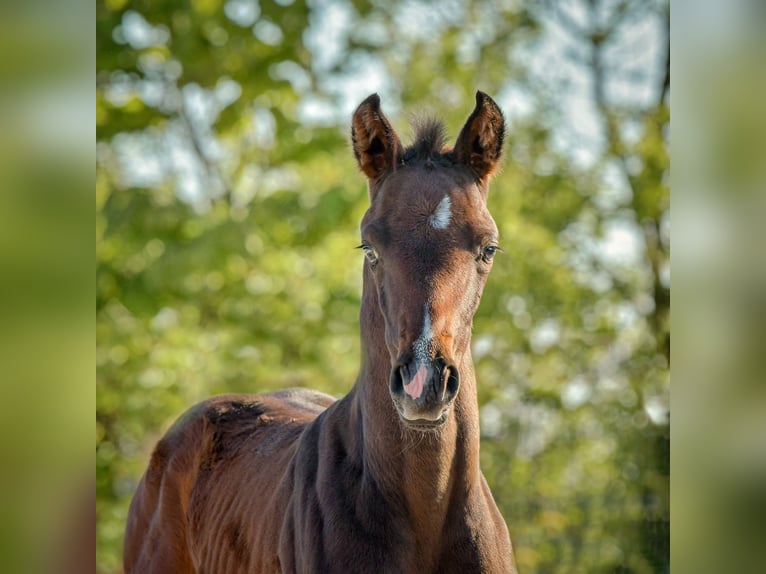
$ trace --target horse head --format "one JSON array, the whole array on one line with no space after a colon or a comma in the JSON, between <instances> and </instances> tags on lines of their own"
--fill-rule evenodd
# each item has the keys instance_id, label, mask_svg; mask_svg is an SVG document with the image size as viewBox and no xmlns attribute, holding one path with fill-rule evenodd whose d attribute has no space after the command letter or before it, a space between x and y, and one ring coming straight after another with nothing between
<instances>
[{"instance_id":1,"label":"horse head","mask_svg":"<svg viewBox=\"0 0 766 574\"><path fill-rule=\"evenodd\" d=\"M370 205L361 223L362 248L366 257L364 273L365 289L372 288L384 324L386 349L390 357L389 391L396 411L406 427L422 430L438 429L447 419L461 386L461 365L469 365L472 322L498 246L498 229L486 206L489 182L499 165L505 129L504 117L496 103L487 94L477 92L475 108L462 129L453 148L445 146L444 129L439 122L427 121L418 126L413 144L405 148L383 112L377 94L368 97L357 109L352 120L352 145L358 165L368 178Z\"/></svg>"}]
</instances>

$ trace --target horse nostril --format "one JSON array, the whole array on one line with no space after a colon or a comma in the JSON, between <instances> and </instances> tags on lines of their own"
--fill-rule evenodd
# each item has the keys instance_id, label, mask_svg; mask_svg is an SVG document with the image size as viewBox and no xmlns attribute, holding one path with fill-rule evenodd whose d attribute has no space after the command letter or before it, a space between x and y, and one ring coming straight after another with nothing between
<instances>
[{"instance_id":1,"label":"horse nostril","mask_svg":"<svg viewBox=\"0 0 766 574\"><path fill-rule=\"evenodd\" d=\"M400 394L404 392L403 386L404 384L403 366L397 366L392 369L390 379L390 388L392 393L396 394Z\"/></svg>"},{"instance_id":2,"label":"horse nostril","mask_svg":"<svg viewBox=\"0 0 766 574\"><path fill-rule=\"evenodd\" d=\"M459 379L459 373L457 367L450 365L445 368L446 391L450 396L454 396L457 392L459 387L460 380Z\"/></svg>"}]
</instances>

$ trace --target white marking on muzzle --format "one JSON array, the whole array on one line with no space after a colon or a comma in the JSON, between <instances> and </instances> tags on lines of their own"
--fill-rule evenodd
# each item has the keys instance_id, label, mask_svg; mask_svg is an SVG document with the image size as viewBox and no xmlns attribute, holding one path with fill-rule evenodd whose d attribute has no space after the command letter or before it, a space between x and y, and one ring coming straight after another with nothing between
<instances>
[{"instance_id":1,"label":"white marking on muzzle","mask_svg":"<svg viewBox=\"0 0 766 574\"><path fill-rule=\"evenodd\" d=\"M415 356L416 363L423 364L427 364L430 359L429 354L430 347L432 346L432 336L433 338L429 309L426 303L424 310L423 330L417 340L413 344L413 352Z\"/></svg>"},{"instance_id":2,"label":"white marking on muzzle","mask_svg":"<svg viewBox=\"0 0 766 574\"><path fill-rule=\"evenodd\" d=\"M435 210L429 218L429 222L431 226L437 229L445 229L449 226L451 219L451 199L447 194L440 202Z\"/></svg>"}]
</instances>

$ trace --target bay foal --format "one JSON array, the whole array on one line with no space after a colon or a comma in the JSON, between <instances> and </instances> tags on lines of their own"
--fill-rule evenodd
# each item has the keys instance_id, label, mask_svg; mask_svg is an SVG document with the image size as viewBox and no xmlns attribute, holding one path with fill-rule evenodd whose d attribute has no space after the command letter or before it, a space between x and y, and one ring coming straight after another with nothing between
<instances>
[{"instance_id":1,"label":"bay foal","mask_svg":"<svg viewBox=\"0 0 766 574\"><path fill-rule=\"evenodd\" d=\"M508 531L479 467L479 418L476 383L470 348L472 321L498 244L497 228L486 207L489 182L500 161L505 127L502 113L492 99L478 91L474 108L452 149L445 148L442 125L433 121L419 126L413 144L405 149L381 109L378 95L372 95L359 106L352 119L353 152L369 183L370 206L360 226L365 261L361 314L362 365L356 384L342 400L302 388L261 395L223 395L206 400L186 412L158 443L130 507L123 562L127 573L345 573L515 573Z\"/></svg>"}]
</instances>

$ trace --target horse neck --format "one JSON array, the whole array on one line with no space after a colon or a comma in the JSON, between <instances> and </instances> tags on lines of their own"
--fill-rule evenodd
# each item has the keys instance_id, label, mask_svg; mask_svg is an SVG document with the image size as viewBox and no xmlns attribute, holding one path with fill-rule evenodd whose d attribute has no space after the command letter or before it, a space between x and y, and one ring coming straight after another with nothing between
<instances>
[{"instance_id":1,"label":"horse neck","mask_svg":"<svg viewBox=\"0 0 766 574\"><path fill-rule=\"evenodd\" d=\"M448 505L458 501L455 496L471 491L480 479L479 462L479 427L475 377L469 344L460 363L461 387L448 420L440 431L432 433L418 433L402 428L389 392L391 361L385 342L385 324L378 302L377 293L372 279L365 270L361 315L362 368L353 392L354 415L350 419L356 427L354 435L362 437L359 452L364 461L365 472L381 489L407 504L410 516L424 517L422 510L427 508L428 521L445 517Z\"/></svg>"}]
</instances>

